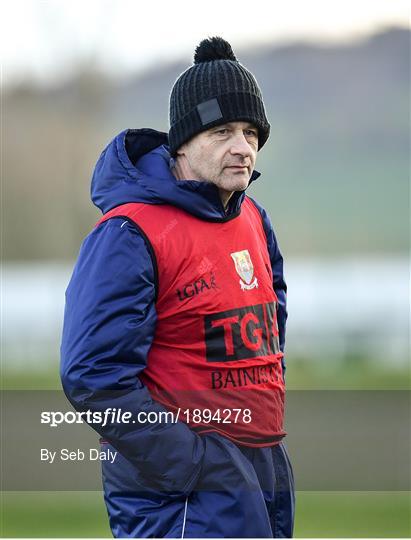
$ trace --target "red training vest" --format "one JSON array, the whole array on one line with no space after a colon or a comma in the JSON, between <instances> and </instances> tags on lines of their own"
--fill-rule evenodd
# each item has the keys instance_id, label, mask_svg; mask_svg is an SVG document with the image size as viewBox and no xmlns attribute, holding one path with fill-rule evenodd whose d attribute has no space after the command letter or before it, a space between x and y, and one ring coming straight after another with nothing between
<instances>
[{"instance_id":1,"label":"red training vest","mask_svg":"<svg viewBox=\"0 0 411 540\"><path fill-rule=\"evenodd\" d=\"M283 430L284 398L285 390L283 380L276 314L278 300L273 288L273 279L266 237L260 213L249 198L245 197L240 214L224 222L208 222L172 205L152 205L141 203L129 203L117 207L105 214L98 224L113 217L123 217L135 223L149 242L156 258L158 281L156 308L158 320L146 367L139 377L149 390L152 398L179 415L179 419L200 433L215 431L239 444L250 446L272 446L287 434Z\"/></svg>"}]
</instances>

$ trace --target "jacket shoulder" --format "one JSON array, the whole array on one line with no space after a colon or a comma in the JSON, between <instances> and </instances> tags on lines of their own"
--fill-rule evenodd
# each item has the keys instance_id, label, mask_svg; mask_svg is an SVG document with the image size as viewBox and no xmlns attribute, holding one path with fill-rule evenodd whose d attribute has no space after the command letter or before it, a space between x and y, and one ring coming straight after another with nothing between
<instances>
[{"instance_id":1,"label":"jacket shoulder","mask_svg":"<svg viewBox=\"0 0 411 540\"><path fill-rule=\"evenodd\" d=\"M253 206L258 212L260 216L267 239L267 241L270 235L270 234L273 229L271 221L269 216L267 212L264 207L253 198L249 196L246 196L245 200L250 202Z\"/></svg>"}]
</instances>

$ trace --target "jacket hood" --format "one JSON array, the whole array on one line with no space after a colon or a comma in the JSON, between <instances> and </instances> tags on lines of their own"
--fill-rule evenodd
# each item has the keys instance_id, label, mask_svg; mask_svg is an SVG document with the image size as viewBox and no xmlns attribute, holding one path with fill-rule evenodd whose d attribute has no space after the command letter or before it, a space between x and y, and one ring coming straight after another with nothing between
<instances>
[{"instance_id":1,"label":"jacket hood","mask_svg":"<svg viewBox=\"0 0 411 540\"><path fill-rule=\"evenodd\" d=\"M124 130L113 139L103 151L97 163L92 177L91 196L93 203L104 213L119 205L132 202L141 202L149 204L171 204L203 219L215 221L225 220L238 214L245 196L245 191L237 191L232 195L226 210L221 201L218 188L210 182L191 180L177 180L170 170L171 158L169 151L167 134L149 128ZM253 171L249 184L260 176L259 172Z\"/></svg>"}]
</instances>

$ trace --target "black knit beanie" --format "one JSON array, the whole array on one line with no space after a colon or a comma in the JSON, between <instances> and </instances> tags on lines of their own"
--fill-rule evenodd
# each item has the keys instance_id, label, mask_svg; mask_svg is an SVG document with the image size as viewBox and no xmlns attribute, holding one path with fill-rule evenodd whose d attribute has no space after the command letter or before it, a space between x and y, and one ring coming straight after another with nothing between
<instances>
[{"instance_id":1,"label":"black knit beanie","mask_svg":"<svg viewBox=\"0 0 411 540\"><path fill-rule=\"evenodd\" d=\"M194 65L183 72L175 82L171 92L169 113L170 119L169 142L171 156L175 156L178 148L185 142L195 135L212 127L234 121L248 121L258 128L259 150L269 137L270 127L266 116L261 92L253 75L243 66L237 60L229 43L220 37L214 37L204 40L197 46L194 57Z\"/></svg>"}]
</instances>

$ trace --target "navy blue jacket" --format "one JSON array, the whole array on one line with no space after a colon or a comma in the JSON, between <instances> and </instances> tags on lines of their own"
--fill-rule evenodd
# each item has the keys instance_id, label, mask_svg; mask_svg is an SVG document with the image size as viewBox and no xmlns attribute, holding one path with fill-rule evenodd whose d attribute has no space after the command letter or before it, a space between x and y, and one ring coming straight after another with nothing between
<instances>
[{"instance_id":1,"label":"navy blue jacket","mask_svg":"<svg viewBox=\"0 0 411 540\"><path fill-rule=\"evenodd\" d=\"M144 369L156 327L155 278L150 251L136 227L120 218L113 218L99 225L84 240L66 294L66 302L61 350L61 380L68 399L77 410L101 411L110 407L132 412L164 410L163 406L153 401L147 389L140 381L139 375ZM91 189L92 200L103 213L123 203L142 202L149 204L172 204L203 219L221 221L239 211L246 192L235 192L231 198L226 212L221 202L218 189L211 183L192 180L177 181L171 172L166 134L150 129L124 130L111 141L101 154L94 171ZM136 469L138 482L157 490L189 494L197 481L203 464L205 447L200 437L181 422L140 426L136 424L92 425L100 435L109 441ZM280 347L284 351L286 312L286 287L283 276L283 262L269 217L263 208L255 202L262 216L274 278L274 288L279 300L278 316ZM254 171L250 183L261 175Z\"/></svg>"}]
</instances>

